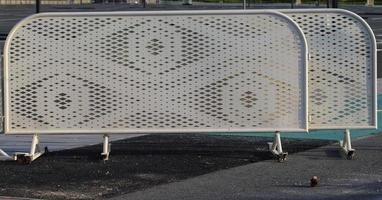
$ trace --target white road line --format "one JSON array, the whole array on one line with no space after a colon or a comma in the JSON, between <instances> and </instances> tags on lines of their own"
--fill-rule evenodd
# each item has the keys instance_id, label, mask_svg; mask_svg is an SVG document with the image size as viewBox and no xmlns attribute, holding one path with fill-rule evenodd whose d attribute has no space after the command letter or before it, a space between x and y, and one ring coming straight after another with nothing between
<instances>
[{"instance_id":1,"label":"white road line","mask_svg":"<svg viewBox=\"0 0 382 200\"><path fill-rule=\"evenodd\" d=\"M374 18L370 18L370 20L382 20L382 17L372 17Z\"/></svg>"},{"instance_id":2,"label":"white road line","mask_svg":"<svg viewBox=\"0 0 382 200\"><path fill-rule=\"evenodd\" d=\"M19 21L21 19L0 19L0 22L15 21Z\"/></svg>"}]
</instances>

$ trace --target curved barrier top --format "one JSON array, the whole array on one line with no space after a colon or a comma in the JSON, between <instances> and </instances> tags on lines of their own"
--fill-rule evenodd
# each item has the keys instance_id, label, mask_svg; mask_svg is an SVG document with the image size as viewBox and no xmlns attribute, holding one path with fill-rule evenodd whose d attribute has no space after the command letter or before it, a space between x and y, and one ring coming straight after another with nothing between
<instances>
[{"instance_id":1,"label":"curved barrier top","mask_svg":"<svg viewBox=\"0 0 382 200\"><path fill-rule=\"evenodd\" d=\"M338 9L298 9L294 10L279 10L296 21L303 31L308 42L310 59L309 62L309 128L312 129L377 128L377 121L376 60L377 47L374 35L368 24L359 16L349 11Z\"/></svg>"},{"instance_id":2,"label":"curved barrier top","mask_svg":"<svg viewBox=\"0 0 382 200\"><path fill-rule=\"evenodd\" d=\"M132 133L189 132L211 132L276 131L307 131L307 87L306 82L307 70L307 44L300 28L287 16L278 12L266 11L162 11L155 12L67 13L49 13L34 15L20 22L11 32L6 40L4 61L5 105L5 133L12 134L45 133Z\"/></svg>"}]
</instances>

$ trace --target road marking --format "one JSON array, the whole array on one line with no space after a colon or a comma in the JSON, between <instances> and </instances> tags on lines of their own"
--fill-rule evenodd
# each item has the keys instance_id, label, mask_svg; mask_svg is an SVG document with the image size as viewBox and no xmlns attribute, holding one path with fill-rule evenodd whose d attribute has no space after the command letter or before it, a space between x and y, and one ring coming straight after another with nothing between
<instances>
[{"instance_id":1,"label":"road marking","mask_svg":"<svg viewBox=\"0 0 382 200\"><path fill-rule=\"evenodd\" d=\"M0 22L15 21L19 21L21 19L0 19Z\"/></svg>"},{"instance_id":2,"label":"road marking","mask_svg":"<svg viewBox=\"0 0 382 200\"><path fill-rule=\"evenodd\" d=\"M382 20L382 17L373 17L375 18L370 18L370 20Z\"/></svg>"}]
</instances>

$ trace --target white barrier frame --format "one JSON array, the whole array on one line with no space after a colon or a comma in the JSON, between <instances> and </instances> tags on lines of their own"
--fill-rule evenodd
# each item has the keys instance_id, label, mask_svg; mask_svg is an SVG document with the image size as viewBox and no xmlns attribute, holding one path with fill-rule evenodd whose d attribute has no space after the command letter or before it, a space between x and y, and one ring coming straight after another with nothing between
<instances>
[{"instance_id":1,"label":"white barrier frame","mask_svg":"<svg viewBox=\"0 0 382 200\"><path fill-rule=\"evenodd\" d=\"M5 117L4 124L4 132L7 134L35 134L36 132L39 134L68 134L91 133L97 134L106 133L114 134L115 133L173 133L177 132L188 133L192 133L196 132L200 133L223 132L271 132L275 131L292 132L306 132L308 127L308 115L307 111L308 105L308 87L307 82L308 72L307 68L308 60L308 49L305 37L299 26L291 19L286 15L276 11L262 10L225 10L223 11L166 11L144 12L112 12L105 13L101 12L83 13L46 13L34 15L23 20L16 25L11 31L6 41L4 49L4 113ZM288 21L295 29L298 33L303 45L301 50L305 58L302 60L305 72L302 81L305 82L305 90L303 91L305 98L305 116L304 129L281 129L283 130L268 128L257 128L253 129L237 128L222 128L218 129L214 128L194 129L182 128L184 129L130 129L129 130L123 129L104 129L100 130L72 129L48 130L31 130L19 131L11 130L9 126L10 104L10 96L8 71L9 60L8 56L11 43L13 37L18 28L24 25L29 20L39 17L47 16L52 17L56 16L60 17L65 16L142 16L181 15L205 15L218 14L222 15L237 14L269 14L278 16Z\"/></svg>"}]
</instances>

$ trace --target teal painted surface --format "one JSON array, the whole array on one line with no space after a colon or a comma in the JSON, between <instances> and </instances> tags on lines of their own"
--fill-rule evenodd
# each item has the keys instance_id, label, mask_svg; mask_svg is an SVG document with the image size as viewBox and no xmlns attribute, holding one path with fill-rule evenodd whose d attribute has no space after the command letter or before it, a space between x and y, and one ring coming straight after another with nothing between
<instances>
[{"instance_id":1,"label":"teal painted surface","mask_svg":"<svg viewBox=\"0 0 382 200\"><path fill-rule=\"evenodd\" d=\"M308 139L334 140L342 140L343 138L343 130L314 130L316 131L311 131L308 133L282 133L281 136L285 138ZM378 111L378 129L373 129L351 130L352 139L353 138L355 138L362 137L374 134L381 133L382 131L382 98L382 94L378 96L378 110L381 110L381 111ZM240 134L234 133L236 134L228 133L223 133L223 135L231 135L250 136L273 137L273 134L269 132L265 132L263 133L238 133ZM221 133L217 133L216 135L222 135Z\"/></svg>"}]
</instances>

